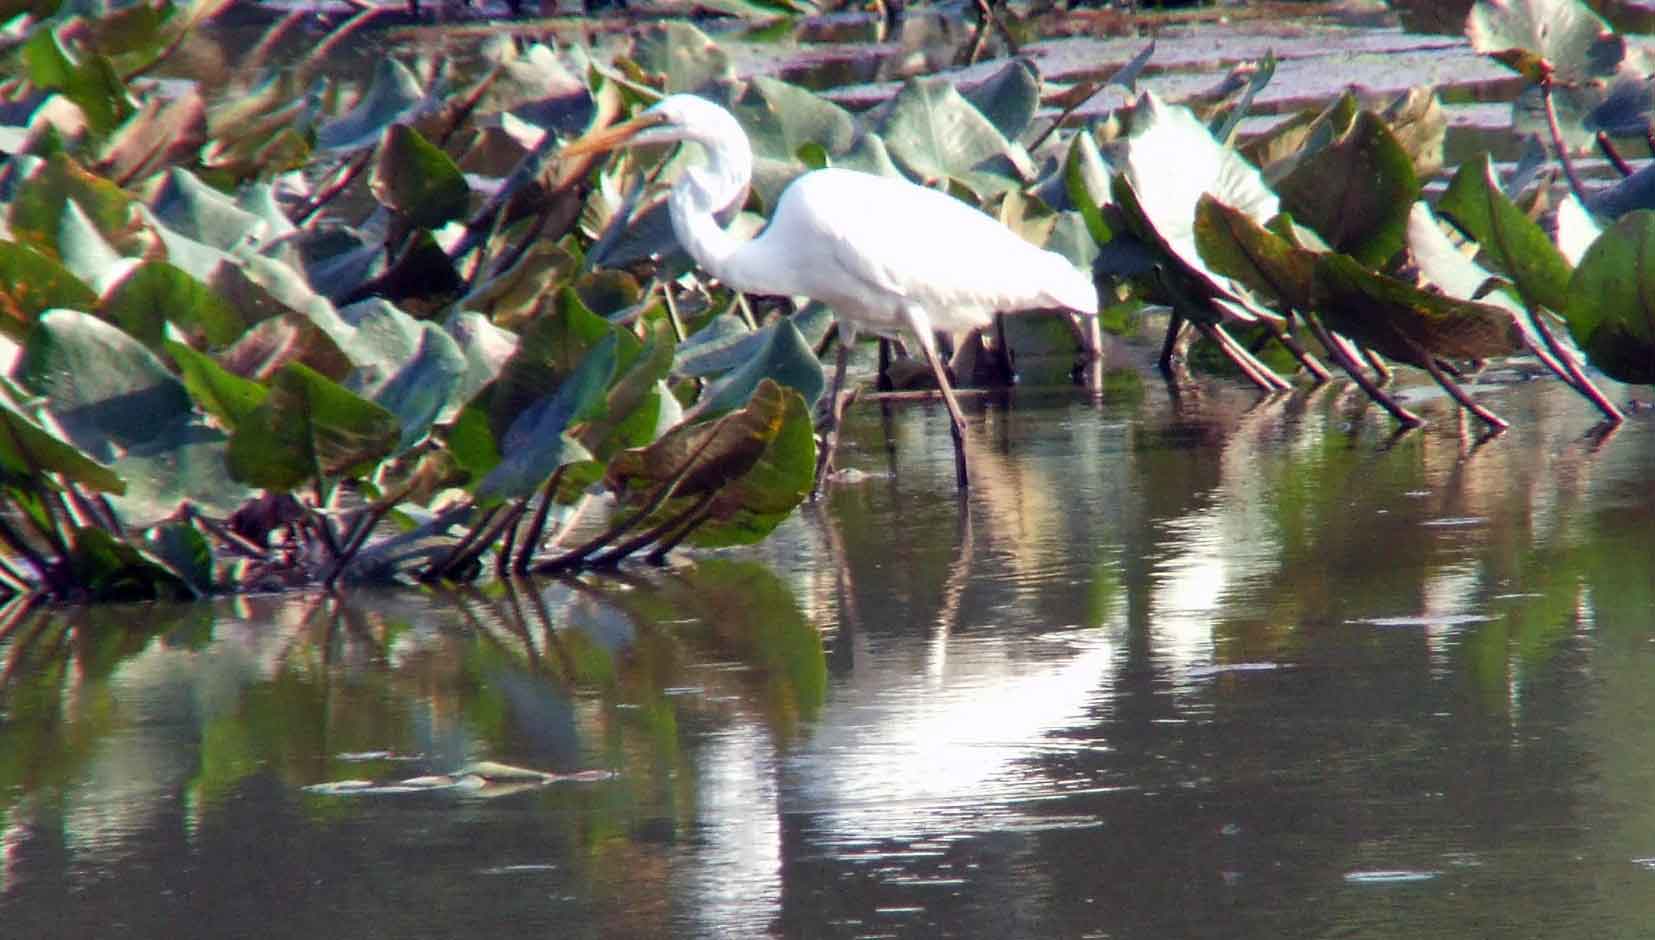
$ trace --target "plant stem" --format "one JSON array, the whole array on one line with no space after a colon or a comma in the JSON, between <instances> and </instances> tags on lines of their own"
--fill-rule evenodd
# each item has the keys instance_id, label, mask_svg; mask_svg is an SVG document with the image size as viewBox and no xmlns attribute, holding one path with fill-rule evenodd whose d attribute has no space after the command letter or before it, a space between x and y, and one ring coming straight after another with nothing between
<instances>
[{"instance_id":1,"label":"plant stem","mask_svg":"<svg viewBox=\"0 0 1655 940\"><path fill-rule=\"evenodd\" d=\"M1313 315L1305 315L1304 320L1307 326L1333 358L1351 377L1354 382L1373 400L1379 404L1396 420L1407 429L1424 425L1424 420L1405 408L1364 373L1360 366L1351 355L1344 339L1333 334Z\"/></svg>"},{"instance_id":2,"label":"plant stem","mask_svg":"<svg viewBox=\"0 0 1655 940\"><path fill-rule=\"evenodd\" d=\"M1608 161L1623 178L1631 175L1634 171L1628 162L1624 159L1605 132L1599 130L1595 136L1595 141L1600 150Z\"/></svg>"},{"instance_id":3,"label":"plant stem","mask_svg":"<svg viewBox=\"0 0 1655 940\"><path fill-rule=\"evenodd\" d=\"M1463 407L1481 420L1493 430L1502 431L1509 427L1509 423L1478 403L1452 378L1443 370L1434 357L1427 352L1421 356L1424 367L1438 383Z\"/></svg>"},{"instance_id":4,"label":"plant stem","mask_svg":"<svg viewBox=\"0 0 1655 940\"><path fill-rule=\"evenodd\" d=\"M667 554L709 518L713 509L713 502L710 495L677 531L660 542L657 546L647 557L648 562L659 565L664 562Z\"/></svg>"},{"instance_id":5,"label":"plant stem","mask_svg":"<svg viewBox=\"0 0 1655 940\"><path fill-rule=\"evenodd\" d=\"M1567 147L1563 139L1552 96L1553 81L1549 75L1542 79L1539 85L1548 126L1555 147L1566 179L1573 194L1583 205L1588 202L1584 189L1575 169Z\"/></svg>"},{"instance_id":6,"label":"plant stem","mask_svg":"<svg viewBox=\"0 0 1655 940\"><path fill-rule=\"evenodd\" d=\"M1170 316L1162 349L1158 359L1158 366L1163 373L1171 374L1171 366L1178 340L1186 321L1182 314L1175 309Z\"/></svg>"},{"instance_id":7,"label":"plant stem","mask_svg":"<svg viewBox=\"0 0 1655 940\"><path fill-rule=\"evenodd\" d=\"M561 481L566 465L560 465L547 479L540 489L541 503L532 519L528 532L520 544L513 570L516 574L526 574L532 561L533 555L537 552L542 541L557 488Z\"/></svg>"},{"instance_id":8,"label":"plant stem","mask_svg":"<svg viewBox=\"0 0 1655 940\"><path fill-rule=\"evenodd\" d=\"M1591 381L1570 351L1557 339L1538 312L1532 308L1527 308L1530 322L1556 361L1555 365L1563 370L1558 376L1591 402L1612 423L1618 424L1624 420L1624 414Z\"/></svg>"},{"instance_id":9,"label":"plant stem","mask_svg":"<svg viewBox=\"0 0 1655 940\"><path fill-rule=\"evenodd\" d=\"M1267 327L1279 343L1290 352L1300 364L1312 377L1315 384L1320 385L1330 382L1332 375L1286 328L1279 328L1272 324Z\"/></svg>"},{"instance_id":10,"label":"plant stem","mask_svg":"<svg viewBox=\"0 0 1655 940\"><path fill-rule=\"evenodd\" d=\"M693 517L709 509L717 491L709 491L704 493L689 507L645 532L592 559L591 563L597 567L613 566L627 556L673 531L678 529Z\"/></svg>"}]
</instances>

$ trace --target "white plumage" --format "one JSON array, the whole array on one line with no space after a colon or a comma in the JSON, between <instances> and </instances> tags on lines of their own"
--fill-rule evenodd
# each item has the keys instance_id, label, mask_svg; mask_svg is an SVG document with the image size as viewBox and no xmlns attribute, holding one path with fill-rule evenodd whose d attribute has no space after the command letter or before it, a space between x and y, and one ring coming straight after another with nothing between
<instances>
[{"instance_id":1,"label":"white plumage","mask_svg":"<svg viewBox=\"0 0 1655 940\"><path fill-rule=\"evenodd\" d=\"M842 338L833 391L833 433L824 446L820 470L827 471L844 403L841 393L846 357L858 331L887 336L911 333L928 359L953 420L957 476L961 487L968 485L964 454L964 420L936 353L934 331L957 333L989 326L993 313L1042 308L1064 308L1091 315L1098 311L1093 282L1060 255L1037 248L985 214L941 192L903 181L839 168L820 169L800 176L784 190L768 225L754 240L738 240L717 223L714 214L744 197L752 172L751 146L737 121L723 108L696 95L670 95L638 117L570 144L569 152L588 152L620 145L688 141L700 145L707 159L684 170L668 197L677 239L702 268L730 287L749 292L811 297L833 309Z\"/></svg>"}]
</instances>

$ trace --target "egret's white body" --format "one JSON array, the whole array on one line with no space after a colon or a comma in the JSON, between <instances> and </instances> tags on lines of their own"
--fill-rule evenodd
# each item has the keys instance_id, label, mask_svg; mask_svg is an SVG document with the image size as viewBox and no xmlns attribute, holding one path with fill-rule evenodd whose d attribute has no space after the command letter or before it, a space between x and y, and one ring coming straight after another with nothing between
<instances>
[{"instance_id":1,"label":"egret's white body","mask_svg":"<svg viewBox=\"0 0 1655 940\"><path fill-rule=\"evenodd\" d=\"M807 296L831 308L842 333L832 401L836 439L846 355L858 331L889 337L911 333L929 360L952 416L959 483L965 486L964 421L935 351L934 331L956 333L988 326L995 312L1062 307L1086 314L1097 313L1097 295L1092 281L1060 255L1035 247L994 219L943 193L900 180L835 167L802 174L783 191L768 226L752 240L736 239L719 224L714 215L744 197L752 174L752 154L746 135L729 111L695 95L671 95L635 119L571 145L576 150L604 149L627 140L639 144L688 140L701 146L707 159L683 171L667 198L676 236L698 265L730 287L745 292Z\"/></svg>"}]
</instances>

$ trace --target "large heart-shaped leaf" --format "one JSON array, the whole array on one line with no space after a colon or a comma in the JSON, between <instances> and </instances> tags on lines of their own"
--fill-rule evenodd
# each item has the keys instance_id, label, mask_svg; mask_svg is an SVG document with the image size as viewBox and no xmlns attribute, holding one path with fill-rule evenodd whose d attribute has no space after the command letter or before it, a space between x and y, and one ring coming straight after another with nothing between
<instances>
[{"instance_id":1,"label":"large heart-shaped leaf","mask_svg":"<svg viewBox=\"0 0 1655 940\"><path fill-rule=\"evenodd\" d=\"M675 496L654 517L663 519L682 514L696 497L708 497L707 520L694 538L701 545L741 544L762 538L807 496L814 475L815 447L808 408L798 393L768 380L759 383L745 406L718 419L680 426L645 448L617 453L606 475L609 485L634 501L676 478Z\"/></svg>"},{"instance_id":2,"label":"large heart-shaped leaf","mask_svg":"<svg viewBox=\"0 0 1655 940\"><path fill-rule=\"evenodd\" d=\"M403 216L409 224L419 228L433 229L467 214L470 198L470 189L458 167L449 156L407 125L399 123L388 127L380 146L370 182L371 189L382 204Z\"/></svg>"},{"instance_id":3,"label":"large heart-shaped leaf","mask_svg":"<svg viewBox=\"0 0 1655 940\"><path fill-rule=\"evenodd\" d=\"M113 467L127 483L126 493L109 501L123 524L134 529L148 528L176 516L185 503L212 516L229 516L254 494L252 490L230 477L227 461L229 439L222 430L208 425L194 414L169 422L158 434L128 451Z\"/></svg>"},{"instance_id":4,"label":"large heart-shaped leaf","mask_svg":"<svg viewBox=\"0 0 1655 940\"><path fill-rule=\"evenodd\" d=\"M717 374L736 367L749 359L757 348L767 337L749 327L741 317L731 311L713 316L708 322L678 345L673 362L673 372L685 376L699 377Z\"/></svg>"},{"instance_id":5,"label":"large heart-shaped leaf","mask_svg":"<svg viewBox=\"0 0 1655 940\"><path fill-rule=\"evenodd\" d=\"M392 452L401 435L396 417L386 409L360 397L301 364L292 361L277 374L264 401L236 428L229 443L228 465L235 480L274 491L288 491L320 475L330 479L356 473Z\"/></svg>"},{"instance_id":6,"label":"large heart-shaped leaf","mask_svg":"<svg viewBox=\"0 0 1655 940\"><path fill-rule=\"evenodd\" d=\"M174 166L150 204L151 211L164 225L185 237L225 252L233 252L261 239L269 228L263 220L239 206L232 198L207 185L187 170Z\"/></svg>"},{"instance_id":7,"label":"large heart-shaped leaf","mask_svg":"<svg viewBox=\"0 0 1655 940\"><path fill-rule=\"evenodd\" d=\"M118 325L129 335L152 348L159 348L169 322L185 334L212 346L228 345L242 333L246 325L239 313L214 291L182 270L164 261L149 261L139 265L109 289L98 306L100 316Z\"/></svg>"},{"instance_id":8,"label":"large heart-shaped leaf","mask_svg":"<svg viewBox=\"0 0 1655 940\"><path fill-rule=\"evenodd\" d=\"M910 79L892 101L879 132L893 159L910 173L924 182L955 181L982 197L1003 192L1035 176L1032 162L1021 146L1010 141L948 81L939 78L921 79Z\"/></svg>"},{"instance_id":9,"label":"large heart-shaped leaf","mask_svg":"<svg viewBox=\"0 0 1655 940\"><path fill-rule=\"evenodd\" d=\"M31 333L15 376L28 388L45 397L53 415L73 444L105 461L112 461L121 451L148 440L178 416L192 411L188 394L180 382L150 350L115 327L91 315L75 311L55 310L42 314Z\"/></svg>"},{"instance_id":10,"label":"large heart-shaped leaf","mask_svg":"<svg viewBox=\"0 0 1655 940\"><path fill-rule=\"evenodd\" d=\"M1514 353L1523 347L1522 333L1512 312L1501 307L1451 298L1372 271L1348 256L1334 254L1318 257L1315 273L1315 307L1330 328L1397 361L1424 367L1429 357L1482 359Z\"/></svg>"},{"instance_id":11,"label":"large heart-shaped leaf","mask_svg":"<svg viewBox=\"0 0 1655 940\"><path fill-rule=\"evenodd\" d=\"M633 45L632 57L642 68L659 77L666 93L705 91L716 84L735 78L735 71L728 55L703 32L686 22L668 22L644 26Z\"/></svg>"},{"instance_id":12,"label":"large heart-shaped leaf","mask_svg":"<svg viewBox=\"0 0 1655 940\"><path fill-rule=\"evenodd\" d=\"M1298 220L1313 227L1333 249L1351 255L1375 268L1382 265L1401 249L1409 209L1421 189L1409 156L1378 115L1363 110L1345 133L1294 166L1294 170L1275 184L1283 206Z\"/></svg>"},{"instance_id":13,"label":"large heart-shaped leaf","mask_svg":"<svg viewBox=\"0 0 1655 940\"><path fill-rule=\"evenodd\" d=\"M731 104L731 110L747 132L754 156L753 185L764 205L774 206L781 192L792 179L810 169L799 157L802 147L815 147L832 159L849 151L856 140L856 125L848 112L836 104L807 90L770 77L760 76L754 78Z\"/></svg>"},{"instance_id":14,"label":"large heart-shaped leaf","mask_svg":"<svg viewBox=\"0 0 1655 940\"><path fill-rule=\"evenodd\" d=\"M179 369L181 379L192 398L202 410L216 417L223 426L233 431L250 417L268 394L268 389L262 384L242 377L220 365L210 357L183 343L169 339L164 345Z\"/></svg>"},{"instance_id":15,"label":"large heart-shaped leaf","mask_svg":"<svg viewBox=\"0 0 1655 940\"><path fill-rule=\"evenodd\" d=\"M1593 365L1617 380L1639 384L1655 384L1655 211L1639 210L1622 217L1588 248L1569 284L1566 317L1570 331Z\"/></svg>"},{"instance_id":16,"label":"large heart-shaped leaf","mask_svg":"<svg viewBox=\"0 0 1655 940\"><path fill-rule=\"evenodd\" d=\"M744 363L704 392L698 414L709 416L720 414L743 406L764 382L774 382L796 391L812 406L825 390L826 380L820 361L790 318L783 318L759 331L756 335L763 337Z\"/></svg>"},{"instance_id":17,"label":"large heart-shaped leaf","mask_svg":"<svg viewBox=\"0 0 1655 940\"><path fill-rule=\"evenodd\" d=\"M1539 225L1525 215L1501 190L1487 154L1460 167L1436 209L1478 243L1488 261L1512 281L1527 308L1543 306L1560 313L1565 307L1570 271L1568 263Z\"/></svg>"},{"instance_id":18,"label":"large heart-shaped leaf","mask_svg":"<svg viewBox=\"0 0 1655 940\"><path fill-rule=\"evenodd\" d=\"M422 439L440 414L457 403L457 393L467 368L464 356L452 338L434 323L418 321L385 300L374 299L343 309L340 316L355 327L347 351L356 367L346 387L388 409L398 417L402 430L398 453Z\"/></svg>"},{"instance_id":19,"label":"large heart-shaped leaf","mask_svg":"<svg viewBox=\"0 0 1655 940\"><path fill-rule=\"evenodd\" d=\"M609 336L616 336L619 368L628 368L641 350L641 344L635 337L618 329L589 310L572 289L566 288L557 295L551 308L535 319L521 336L515 352L502 369L488 396L489 425L496 439L503 439L507 430L525 410L551 393L580 366L590 352Z\"/></svg>"},{"instance_id":20,"label":"large heart-shaped leaf","mask_svg":"<svg viewBox=\"0 0 1655 940\"><path fill-rule=\"evenodd\" d=\"M1036 112L1040 106L1041 90L1040 80L1030 65L1020 59L1011 59L991 75L965 92L965 96L995 127L1009 141L1019 141L1028 130Z\"/></svg>"},{"instance_id":21,"label":"large heart-shaped leaf","mask_svg":"<svg viewBox=\"0 0 1655 940\"><path fill-rule=\"evenodd\" d=\"M57 91L80 107L90 127L100 134L111 132L132 110L132 104L123 82L107 58L96 54L85 55L77 63L59 41L55 28L39 28L31 31L29 37L22 45L21 57L29 80L35 87Z\"/></svg>"},{"instance_id":22,"label":"large heart-shaped leaf","mask_svg":"<svg viewBox=\"0 0 1655 940\"><path fill-rule=\"evenodd\" d=\"M65 206L58 229L57 248L64 265L80 279L101 294L140 263L139 259L123 257L103 236L72 198Z\"/></svg>"},{"instance_id":23,"label":"large heart-shaped leaf","mask_svg":"<svg viewBox=\"0 0 1655 940\"><path fill-rule=\"evenodd\" d=\"M88 310L97 304L97 294L66 268L51 257L27 245L13 241L0 241L0 332L14 339L21 339L40 314L55 307Z\"/></svg>"},{"instance_id":24,"label":"large heart-shaped leaf","mask_svg":"<svg viewBox=\"0 0 1655 940\"><path fill-rule=\"evenodd\" d=\"M1117 194L1151 230L1137 233L1160 241L1175 258L1221 295L1227 292L1221 278L1207 269L1194 240L1195 211L1202 195L1208 195L1261 224L1278 214L1278 197L1266 187L1257 170L1231 149L1220 145L1188 109L1164 105L1153 93L1146 92L1137 102L1133 132L1128 139L1122 174L1116 178Z\"/></svg>"},{"instance_id":25,"label":"large heart-shaped leaf","mask_svg":"<svg viewBox=\"0 0 1655 940\"><path fill-rule=\"evenodd\" d=\"M19 184L10 207L8 218L12 233L19 241L58 257L58 236L65 208L72 199L105 238L115 241L117 249L124 250L130 245L135 199L110 181L89 172L64 153L54 153Z\"/></svg>"},{"instance_id":26,"label":"large heart-shaped leaf","mask_svg":"<svg viewBox=\"0 0 1655 940\"><path fill-rule=\"evenodd\" d=\"M9 403L0 400L0 467L8 477L40 483L40 474L56 473L80 485L106 493L119 493L125 491L125 483L112 469L98 462L11 407Z\"/></svg>"},{"instance_id":27,"label":"large heart-shaped leaf","mask_svg":"<svg viewBox=\"0 0 1655 940\"><path fill-rule=\"evenodd\" d=\"M1491 56L1534 81L1551 74L1567 83L1612 74L1625 57L1625 41L1580 0L1477 0L1466 23L1466 34L1474 51Z\"/></svg>"},{"instance_id":28,"label":"large heart-shaped leaf","mask_svg":"<svg viewBox=\"0 0 1655 940\"><path fill-rule=\"evenodd\" d=\"M1225 205L1210 195L1203 195L1197 206L1194 236L1202 257L1212 270L1235 280L1285 309L1309 311L1312 300L1316 255L1295 245L1260 225L1245 213Z\"/></svg>"},{"instance_id":29,"label":"large heart-shaped leaf","mask_svg":"<svg viewBox=\"0 0 1655 940\"><path fill-rule=\"evenodd\" d=\"M553 471L566 464L590 460L592 454L569 434L570 427L599 407L616 369L619 351L616 333L601 339L554 391L528 407L512 423L500 443L501 459L477 487L478 503L487 506L506 499L524 498L532 494Z\"/></svg>"},{"instance_id":30,"label":"large heart-shaped leaf","mask_svg":"<svg viewBox=\"0 0 1655 940\"><path fill-rule=\"evenodd\" d=\"M426 97L418 78L395 58L387 55L379 58L369 89L349 112L320 125L316 137L317 146L324 150L355 150L373 146L390 125L413 119L426 105Z\"/></svg>"}]
</instances>

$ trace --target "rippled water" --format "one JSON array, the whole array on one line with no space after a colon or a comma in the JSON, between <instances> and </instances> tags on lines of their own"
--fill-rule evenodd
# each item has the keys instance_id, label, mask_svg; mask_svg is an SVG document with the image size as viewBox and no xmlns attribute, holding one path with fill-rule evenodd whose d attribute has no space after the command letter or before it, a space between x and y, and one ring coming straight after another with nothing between
<instances>
[{"instance_id":1,"label":"rippled water","mask_svg":"<svg viewBox=\"0 0 1655 940\"><path fill-rule=\"evenodd\" d=\"M1606 441L1592 437L1588 409L1550 380L1489 387L1483 394L1516 428L1482 444L1462 433L1444 401L1414 389L1433 426L1401 438L1343 387L1267 400L1221 382L1170 394L1128 372L1102 403L1072 391L1029 391L972 407L974 488L962 511L955 498L946 420L937 406L858 404L846 433L845 460L861 472L756 551L687 556L667 570L449 591L391 590L13 616L0 649L0 932L7 936L826 936L1247 937L1646 936L1655 900L1655 500L1655 435L1646 412Z\"/></svg>"}]
</instances>

